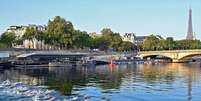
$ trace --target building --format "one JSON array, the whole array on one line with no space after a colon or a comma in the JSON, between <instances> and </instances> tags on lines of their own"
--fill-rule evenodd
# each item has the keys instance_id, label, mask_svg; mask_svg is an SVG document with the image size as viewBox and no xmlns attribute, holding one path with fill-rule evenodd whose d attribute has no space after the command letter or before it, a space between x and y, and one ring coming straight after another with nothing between
<instances>
[{"instance_id":1,"label":"building","mask_svg":"<svg viewBox=\"0 0 201 101\"><path fill-rule=\"evenodd\" d=\"M24 25L16 26L18 25L11 26L8 28L6 32L10 32L15 33L16 36L18 37L22 37L26 31L27 28L33 28L37 30L38 31L42 31L42 32L47 30L47 26L43 25L40 25L30 24L27 26L22 26Z\"/></svg>"},{"instance_id":2,"label":"building","mask_svg":"<svg viewBox=\"0 0 201 101\"><path fill-rule=\"evenodd\" d=\"M193 32L192 19L192 9L190 7L189 12L188 26L186 39L189 40L194 40L195 38Z\"/></svg>"},{"instance_id":3,"label":"building","mask_svg":"<svg viewBox=\"0 0 201 101\"><path fill-rule=\"evenodd\" d=\"M38 31L45 32L47 30L47 26L43 25L41 25L29 24L28 26L24 26L22 25L18 26L14 25L16 26L10 26L6 31L6 32L10 32L15 33L16 37L18 38L22 38L22 37L25 33L27 28L33 28ZM37 41L34 37L33 40L24 40L23 45L18 45L13 47L18 48L34 48L32 49L38 48L42 48L42 46L44 43L44 41L38 40Z\"/></svg>"},{"instance_id":4,"label":"building","mask_svg":"<svg viewBox=\"0 0 201 101\"><path fill-rule=\"evenodd\" d=\"M45 46L44 41L38 40L34 38L35 39L29 40L24 40L23 43L23 48L37 49L43 49Z\"/></svg>"},{"instance_id":5,"label":"building","mask_svg":"<svg viewBox=\"0 0 201 101\"><path fill-rule=\"evenodd\" d=\"M128 41L134 43L135 43L135 37L136 37L134 33L125 33L123 36L122 40L124 41Z\"/></svg>"},{"instance_id":6,"label":"building","mask_svg":"<svg viewBox=\"0 0 201 101\"><path fill-rule=\"evenodd\" d=\"M97 34L96 32L91 32L93 33L89 33L89 36L93 38L101 36L101 34Z\"/></svg>"},{"instance_id":7,"label":"building","mask_svg":"<svg viewBox=\"0 0 201 101\"><path fill-rule=\"evenodd\" d=\"M145 42L143 41L148 37L146 36L136 36L135 40L135 44L137 45L141 45Z\"/></svg>"},{"instance_id":8,"label":"building","mask_svg":"<svg viewBox=\"0 0 201 101\"><path fill-rule=\"evenodd\" d=\"M24 26L11 26L7 29L6 33L7 32L15 33L16 37L22 37L26 31L26 28L28 27Z\"/></svg>"},{"instance_id":9,"label":"building","mask_svg":"<svg viewBox=\"0 0 201 101\"><path fill-rule=\"evenodd\" d=\"M135 45L139 45L143 44L143 43L147 36L136 36L135 33L125 33L122 38L123 41L128 41L134 43Z\"/></svg>"},{"instance_id":10,"label":"building","mask_svg":"<svg viewBox=\"0 0 201 101\"><path fill-rule=\"evenodd\" d=\"M31 28L33 28L38 31L42 31L43 32L47 30L47 26L43 25L40 25L30 24L26 27Z\"/></svg>"}]
</instances>

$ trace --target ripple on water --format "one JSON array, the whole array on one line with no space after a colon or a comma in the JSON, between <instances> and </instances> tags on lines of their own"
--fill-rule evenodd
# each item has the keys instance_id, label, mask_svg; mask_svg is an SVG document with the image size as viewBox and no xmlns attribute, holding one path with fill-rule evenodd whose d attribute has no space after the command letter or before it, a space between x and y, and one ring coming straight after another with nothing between
<instances>
[{"instance_id":1,"label":"ripple on water","mask_svg":"<svg viewBox=\"0 0 201 101\"><path fill-rule=\"evenodd\" d=\"M33 86L21 83L22 82L14 82L7 80L6 81L0 82L0 100L9 101L27 101L41 101L46 100L50 101L59 100L66 100L64 99L71 100L77 100L81 98L75 97L77 96L73 97L68 96L62 96L57 92L56 91L47 89L47 87L43 86Z\"/></svg>"},{"instance_id":2,"label":"ripple on water","mask_svg":"<svg viewBox=\"0 0 201 101\"><path fill-rule=\"evenodd\" d=\"M59 95L61 94L53 90L49 90L48 87L44 86L33 86L29 85L19 82L13 82L9 80L5 80L7 81L0 82L0 101L34 101L53 101L61 100L64 101L77 101L90 100L110 100L104 97L83 95L81 95L65 96Z\"/></svg>"}]
</instances>

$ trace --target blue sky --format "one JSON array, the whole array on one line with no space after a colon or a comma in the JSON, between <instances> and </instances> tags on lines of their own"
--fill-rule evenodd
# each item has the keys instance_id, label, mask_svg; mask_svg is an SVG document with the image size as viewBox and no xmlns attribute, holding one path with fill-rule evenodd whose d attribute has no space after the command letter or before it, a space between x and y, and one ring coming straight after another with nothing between
<instances>
[{"instance_id":1,"label":"blue sky","mask_svg":"<svg viewBox=\"0 0 201 101\"><path fill-rule=\"evenodd\" d=\"M66 20L70 20L74 25L76 29L84 30L90 32L100 32L101 29L107 27L111 28L113 31L122 33L127 32L134 32L138 35L149 35L150 33L154 33L159 34L165 37L171 36L177 39L182 39L186 37L187 28L188 12L189 7L191 6L193 13L193 27L195 32L198 39L201 39L201 0L0 0L0 33L4 32L8 26L12 25L16 25L39 24L47 24L48 20L58 15L64 17Z\"/></svg>"}]
</instances>

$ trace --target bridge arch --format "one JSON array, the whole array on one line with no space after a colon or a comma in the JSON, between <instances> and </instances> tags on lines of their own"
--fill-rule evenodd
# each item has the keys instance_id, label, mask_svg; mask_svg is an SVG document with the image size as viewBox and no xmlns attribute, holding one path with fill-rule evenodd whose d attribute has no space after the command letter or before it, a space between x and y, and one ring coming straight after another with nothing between
<instances>
[{"instance_id":1,"label":"bridge arch","mask_svg":"<svg viewBox=\"0 0 201 101\"><path fill-rule=\"evenodd\" d=\"M161 56L168 57L173 60L171 61L173 62L177 62L175 63L182 62L188 62L192 57L197 56L201 56L201 49L196 49L194 50L173 50L157 51L143 51L139 52L139 56L142 58L152 56Z\"/></svg>"},{"instance_id":2,"label":"bridge arch","mask_svg":"<svg viewBox=\"0 0 201 101\"><path fill-rule=\"evenodd\" d=\"M180 61L191 61L189 60L196 56L201 56L201 53L197 53L195 54L188 54L183 56L178 59Z\"/></svg>"},{"instance_id":3,"label":"bridge arch","mask_svg":"<svg viewBox=\"0 0 201 101\"><path fill-rule=\"evenodd\" d=\"M149 54L147 55L141 55L141 58L144 59L148 58L149 57L153 58L160 57L164 57L162 58L167 59L173 61L173 58L171 56L158 54Z\"/></svg>"}]
</instances>

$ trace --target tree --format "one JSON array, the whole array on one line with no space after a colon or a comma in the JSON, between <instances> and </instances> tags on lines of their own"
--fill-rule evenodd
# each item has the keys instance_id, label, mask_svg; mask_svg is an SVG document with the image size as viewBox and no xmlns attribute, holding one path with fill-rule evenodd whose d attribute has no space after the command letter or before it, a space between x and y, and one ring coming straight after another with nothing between
<instances>
[{"instance_id":1,"label":"tree","mask_svg":"<svg viewBox=\"0 0 201 101\"><path fill-rule=\"evenodd\" d=\"M27 40L31 40L36 37L37 31L37 30L31 27L32 28L27 28L23 36L22 36L25 41L27 38Z\"/></svg>"},{"instance_id":2,"label":"tree","mask_svg":"<svg viewBox=\"0 0 201 101\"><path fill-rule=\"evenodd\" d=\"M92 39L87 33L88 32L84 32L77 30L75 30L73 36L74 34L74 38L73 42L75 47L78 48L83 48L81 49L88 47L92 46L91 45Z\"/></svg>"},{"instance_id":3,"label":"tree","mask_svg":"<svg viewBox=\"0 0 201 101\"><path fill-rule=\"evenodd\" d=\"M113 31L109 28L103 28L101 31L102 35L108 35L113 34Z\"/></svg>"},{"instance_id":4,"label":"tree","mask_svg":"<svg viewBox=\"0 0 201 101\"><path fill-rule=\"evenodd\" d=\"M108 49L109 48L109 44L110 44L108 40L107 40L102 36L98 36L100 37L96 37L92 39L92 44L93 42L92 47L92 48L96 48L104 51Z\"/></svg>"},{"instance_id":5,"label":"tree","mask_svg":"<svg viewBox=\"0 0 201 101\"><path fill-rule=\"evenodd\" d=\"M6 32L1 35L0 42L3 44L1 46L5 47L5 46L11 48L13 46L13 44L15 44L15 41L16 41L16 37L14 33ZM4 44L4 45L3 45Z\"/></svg>"},{"instance_id":6,"label":"tree","mask_svg":"<svg viewBox=\"0 0 201 101\"><path fill-rule=\"evenodd\" d=\"M15 41L15 44L18 45L22 45L23 43L23 38L17 37Z\"/></svg>"},{"instance_id":7,"label":"tree","mask_svg":"<svg viewBox=\"0 0 201 101\"><path fill-rule=\"evenodd\" d=\"M110 48L116 51L118 50L118 48L122 42L122 39L119 33L114 33L111 29L107 28L103 28L105 29L102 29L101 33L102 33L104 39L107 40L108 40L109 44L108 48Z\"/></svg>"},{"instance_id":8,"label":"tree","mask_svg":"<svg viewBox=\"0 0 201 101\"><path fill-rule=\"evenodd\" d=\"M170 37L169 37L165 39L164 39L161 37L156 36L152 35L146 38L144 43L143 45L143 49L146 50L173 50L178 49L182 50L181 49L185 50L190 49L201 49L201 44L200 40L178 40L174 41L174 39Z\"/></svg>"},{"instance_id":9,"label":"tree","mask_svg":"<svg viewBox=\"0 0 201 101\"><path fill-rule=\"evenodd\" d=\"M7 45L3 43L0 43L0 48L7 48Z\"/></svg>"},{"instance_id":10,"label":"tree","mask_svg":"<svg viewBox=\"0 0 201 101\"><path fill-rule=\"evenodd\" d=\"M118 49L118 51L123 51L121 52L126 51L132 51L137 50L137 46L136 45L132 43L127 41L123 41L120 45Z\"/></svg>"},{"instance_id":11,"label":"tree","mask_svg":"<svg viewBox=\"0 0 201 101\"><path fill-rule=\"evenodd\" d=\"M137 49L137 45L136 47L133 43L129 42L123 42L123 41L119 33L116 33L112 31L112 30L108 28L105 28L101 30L101 32L102 36L97 37L93 38L92 44L93 48L97 48L101 50L105 50L103 51L110 49L114 50L115 51L130 51L135 50Z\"/></svg>"},{"instance_id":12,"label":"tree","mask_svg":"<svg viewBox=\"0 0 201 101\"><path fill-rule=\"evenodd\" d=\"M69 48L72 47L73 41L73 33L74 29L73 24L69 21L64 20L66 19L59 17L61 16L56 16L51 22L51 19L48 23L48 30L47 28L48 36L49 41L50 39L49 44L50 44L54 45L59 46L61 45Z\"/></svg>"},{"instance_id":13,"label":"tree","mask_svg":"<svg viewBox=\"0 0 201 101\"><path fill-rule=\"evenodd\" d=\"M188 49L201 49L201 44L200 40L178 40L177 42L176 40L177 48L180 49L185 49L183 50Z\"/></svg>"},{"instance_id":14,"label":"tree","mask_svg":"<svg viewBox=\"0 0 201 101\"><path fill-rule=\"evenodd\" d=\"M201 44L200 40L191 40L190 44L191 43L190 47L191 45L190 49L201 49Z\"/></svg>"},{"instance_id":15,"label":"tree","mask_svg":"<svg viewBox=\"0 0 201 101\"><path fill-rule=\"evenodd\" d=\"M159 43L160 41L158 37L153 35L149 35L151 36L148 36L145 40L143 44L143 50L152 50L152 51L160 49Z\"/></svg>"},{"instance_id":16,"label":"tree","mask_svg":"<svg viewBox=\"0 0 201 101\"><path fill-rule=\"evenodd\" d=\"M34 40L32 39L36 38L36 37L38 33L38 31L32 27L28 27L25 32L23 36L22 37L23 40L31 40L32 42L33 43L34 43ZM33 47L33 44L32 45L31 47Z\"/></svg>"},{"instance_id":17,"label":"tree","mask_svg":"<svg viewBox=\"0 0 201 101\"><path fill-rule=\"evenodd\" d=\"M166 37L166 45L168 49L169 50L173 50L175 47L175 42L173 38L172 37L168 37L167 39Z\"/></svg>"},{"instance_id":18,"label":"tree","mask_svg":"<svg viewBox=\"0 0 201 101\"><path fill-rule=\"evenodd\" d=\"M170 47L167 46L167 41L163 39L161 40L159 40L159 50L166 50Z\"/></svg>"}]
</instances>

